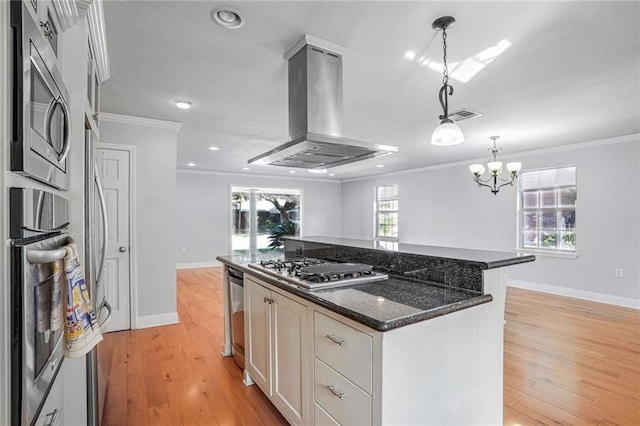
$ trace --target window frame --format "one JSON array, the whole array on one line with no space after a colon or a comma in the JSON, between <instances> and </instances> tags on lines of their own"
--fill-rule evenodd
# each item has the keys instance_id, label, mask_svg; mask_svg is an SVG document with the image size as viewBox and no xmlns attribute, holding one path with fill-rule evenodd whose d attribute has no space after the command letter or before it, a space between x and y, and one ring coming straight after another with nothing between
<instances>
[{"instance_id":1,"label":"window frame","mask_svg":"<svg viewBox=\"0 0 640 426\"><path fill-rule=\"evenodd\" d=\"M374 186L374 219L373 240L379 242L398 242L399 236L399 224L396 222L396 237L384 236L378 234L380 222L380 215L383 213L387 214L392 212L396 214L397 222L399 218L399 184L385 184L383 185L378 185ZM395 187L395 197L381 199L378 197L379 189L384 187ZM380 202L386 202L388 201L396 201L397 206L395 210L380 210ZM388 248L386 244L382 248Z\"/></svg>"},{"instance_id":2,"label":"window frame","mask_svg":"<svg viewBox=\"0 0 640 426\"><path fill-rule=\"evenodd\" d=\"M528 230L524 228L524 213L534 211L537 213L537 222L535 230L538 232L545 230L541 227L540 218L540 213L552 211L556 213L556 220L562 210L573 210L574 224L570 230L573 234L577 241L578 230L576 217L578 210L578 178L577 165L567 165L525 170L521 172L519 178L521 178L524 174L534 172L541 172L547 170L556 170L568 168L574 168L574 184L567 184L563 185L557 184L526 189L522 189L523 178L518 180L517 193L516 247L516 252L521 253L531 253L551 257L574 259L578 256L578 250L577 243L574 243L574 250L555 248L528 247L524 246L524 232ZM526 192L535 192L548 191L550 190L556 191L556 204L552 207L541 207L539 200L537 208L524 208L523 195ZM575 201L573 206L560 206L558 200L560 190L575 189ZM557 223L553 230L556 234L556 241L561 230Z\"/></svg>"}]
</instances>

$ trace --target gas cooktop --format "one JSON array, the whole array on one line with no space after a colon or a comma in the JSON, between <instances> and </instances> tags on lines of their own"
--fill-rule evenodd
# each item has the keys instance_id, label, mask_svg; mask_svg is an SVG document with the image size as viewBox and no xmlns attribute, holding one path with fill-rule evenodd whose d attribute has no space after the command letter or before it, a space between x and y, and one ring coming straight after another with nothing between
<instances>
[{"instance_id":1,"label":"gas cooktop","mask_svg":"<svg viewBox=\"0 0 640 426\"><path fill-rule=\"evenodd\" d=\"M340 263L311 258L303 258L294 260L263 261L249 266L255 269L302 287L311 291L321 289L345 286L361 283L387 279L387 275L373 271L372 266L358 263Z\"/></svg>"}]
</instances>

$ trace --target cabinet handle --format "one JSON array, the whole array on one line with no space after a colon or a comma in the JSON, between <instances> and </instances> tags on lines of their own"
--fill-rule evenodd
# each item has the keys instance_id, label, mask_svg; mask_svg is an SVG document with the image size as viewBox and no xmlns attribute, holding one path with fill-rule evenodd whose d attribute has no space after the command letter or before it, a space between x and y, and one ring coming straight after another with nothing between
<instances>
[{"instance_id":1,"label":"cabinet handle","mask_svg":"<svg viewBox=\"0 0 640 426\"><path fill-rule=\"evenodd\" d=\"M345 345L345 341L343 340L341 340L333 336L334 335L327 334L326 337L328 339L334 343L340 346L344 346Z\"/></svg>"},{"instance_id":2,"label":"cabinet handle","mask_svg":"<svg viewBox=\"0 0 640 426\"><path fill-rule=\"evenodd\" d=\"M48 413L45 418L49 418L50 416L50 420L43 425L46 426L50 426L54 425L58 413L58 409L57 408L52 412Z\"/></svg>"},{"instance_id":3,"label":"cabinet handle","mask_svg":"<svg viewBox=\"0 0 640 426\"><path fill-rule=\"evenodd\" d=\"M268 298L267 297L263 297L263 302L266 303L268 302Z\"/></svg>"},{"instance_id":4,"label":"cabinet handle","mask_svg":"<svg viewBox=\"0 0 640 426\"><path fill-rule=\"evenodd\" d=\"M345 398L345 394L338 391L335 387L331 385L328 385L326 386L328 390L341 400L342 400Z\"/></svg>"},{"instance_id":5,"label":"cabinet handle","mask_svg":"<svg viewBox=\"0 0 640 426\"><path fill-rule=\"evenodd\" d=\"M263 297L263 301L266 303L273 304L274 302L275 301L271 298L265 297Z\"/></svg>"}]
</instances>

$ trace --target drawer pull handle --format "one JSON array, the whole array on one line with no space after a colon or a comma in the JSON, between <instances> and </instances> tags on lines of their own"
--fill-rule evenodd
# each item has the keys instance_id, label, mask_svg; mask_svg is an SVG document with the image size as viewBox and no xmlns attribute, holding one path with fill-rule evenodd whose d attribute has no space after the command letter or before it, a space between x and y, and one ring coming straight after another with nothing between
<instances>
[{"instance_id":1,"label":"drawer pull handle","mask_svg":"<svg viewBox=\"0 0 640 426\"><path fill-rule=\"evenodd\" d=\"M51 419L43 426L49 426L54 425L54 423L56 420L58 412L58 409L56 409L52 412L48 413L45 417L45 419Z\"/></svg>"},{"instance_id":2,"label":"drawer pull handle","mask_svg":"<svg viewBox=\"0 0 640 426\"><path fill-rule=\"evenodd\" d=\"M334 343L340 346L344 346L345 345L345 341L343 340L341 340L332 335L328 334L325 337Z\"/></svg>"},{"instance_id":3,"label":"drawer pull handle","mask_svg":"<svg viewBox=\"0 0 640 426\"><path fill-rule=\"evenodd\" d=\"M326 385L327 389L331 392L337 397L341 400L344 400L345 396L345 394L338 391L335 387L331 385Z\"/></svg>"}]
</instances>

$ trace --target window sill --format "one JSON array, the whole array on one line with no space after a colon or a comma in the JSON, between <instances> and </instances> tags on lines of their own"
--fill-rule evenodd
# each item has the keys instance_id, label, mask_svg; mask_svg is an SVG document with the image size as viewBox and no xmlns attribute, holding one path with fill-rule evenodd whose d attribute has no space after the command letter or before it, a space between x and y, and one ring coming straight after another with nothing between
<instances>
[{"instance_id":1,"label":"window sill","mask_svg":"<svg viewBox=\"0 0 640 426\"><path fill-rule=\"evenodd\" d=\"M537 256L550 257L556 258L571 259L576 259L578 256L577 252L553 251L542 250L536 249L516 249L517 253L529 254L533 254Z\"/></svg>"}]
</instances>

